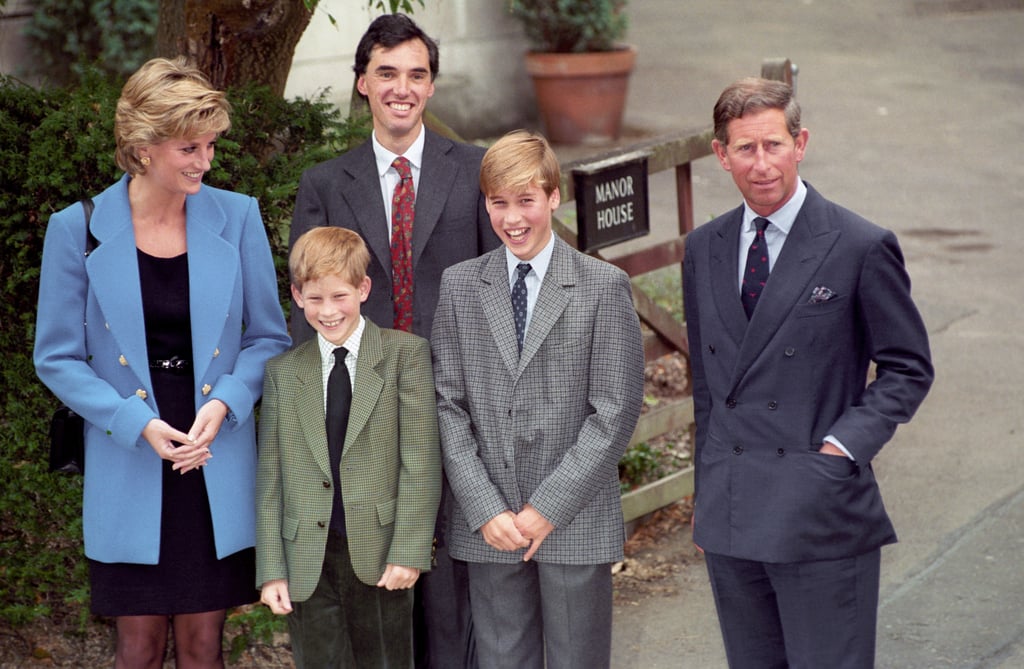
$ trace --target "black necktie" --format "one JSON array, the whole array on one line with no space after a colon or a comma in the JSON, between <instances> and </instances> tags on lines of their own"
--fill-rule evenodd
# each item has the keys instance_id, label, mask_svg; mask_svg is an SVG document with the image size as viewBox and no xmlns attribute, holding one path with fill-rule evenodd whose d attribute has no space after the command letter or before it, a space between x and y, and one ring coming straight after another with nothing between
<instances>
[{"instance_id":1,"label":"black necktie","mask_svg":"<svg viewBox=\"0 0 1024 669\"><path fill-rule=\"evenodd\" d=\"M342 491L339 469L349 415L352 394L350 376L344 361L348 351L343 347L336 347L333 352L336 360L328 378L326 398L326 425L330 463L334 487L331 523L331 529L344 533L344 515L342 503Z\"/></svg>"},{"instance_id":2,"label":"black necktie","mask_svg":"<svg viewBox=\"0 0 1024 669\"><path fill-rule=\"evenodd\" d=\"M765 236L765 229L771 222L767 219L760 217L754 219L756 234L748 250L741 290L742 303L748 319L750 318L769 276L769 251Z\"/></svg>"},{"instance_id":3,"label":"black necktie","mask_svg":"<svg viewBox=\"0 0 1024 669\"><path fill-rule=\"evenodd\" d=\"M527 291L525 283L525 278L532 268L530 264L526 263L518 263L517 268L518 276L513 286L511 294L511 299L513 310L518 349L521 354L526 326L527 314Z\"/></svg>"}]
</instances>

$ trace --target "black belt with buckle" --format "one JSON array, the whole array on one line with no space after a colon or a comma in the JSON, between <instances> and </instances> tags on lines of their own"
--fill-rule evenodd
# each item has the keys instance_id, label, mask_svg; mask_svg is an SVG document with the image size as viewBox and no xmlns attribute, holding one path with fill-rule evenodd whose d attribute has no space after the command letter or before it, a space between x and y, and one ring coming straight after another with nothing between
<instances>
[{"instance_id":1,"label":"black belt with buckle","mask_svg":"<svg viewBox=\"0 0 1024 669\"><path fill-rule=\"evenodd\" d=\"M176 356L171 357L173 358L161 360L149 360L149 368L154 369L163 370L182 373L188 371L191 366L190 361Z\"/></svg>"}]
</instances>

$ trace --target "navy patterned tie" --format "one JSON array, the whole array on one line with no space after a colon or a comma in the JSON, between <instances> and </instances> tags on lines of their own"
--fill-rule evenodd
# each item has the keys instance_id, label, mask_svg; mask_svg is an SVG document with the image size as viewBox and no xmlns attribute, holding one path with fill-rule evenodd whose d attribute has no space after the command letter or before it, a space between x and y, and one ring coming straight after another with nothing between
<instances>
[{"instance_id":1,"label":"navy patterned tie","mask_svg":"<svg viewBox=\"0 0 1024 669\"><path fill-rule=\"evenodd\" d=\"M518 276L513 286L511 294L511 299L513 310L518 349L521 354L526 326L527 314L527 291L525 282L525 278L532 268L530 264L526 263L518 263L517 268Z\"/></svg>"},{"instance_id":2,"label":"navy patterned tie","mask_svg":"<svg viewBox=\"0 0 1024 669\"><path fill-rule=\"evenodd\" d=\"M765 236L765 230L770 223L768 219L759 217L753 220L756 228L756 235L749 248L743 278L741 292L742 303L746 314L749 319L754 311L758 300L769 276L769 251Z\"/></svg>"}]
</instances>

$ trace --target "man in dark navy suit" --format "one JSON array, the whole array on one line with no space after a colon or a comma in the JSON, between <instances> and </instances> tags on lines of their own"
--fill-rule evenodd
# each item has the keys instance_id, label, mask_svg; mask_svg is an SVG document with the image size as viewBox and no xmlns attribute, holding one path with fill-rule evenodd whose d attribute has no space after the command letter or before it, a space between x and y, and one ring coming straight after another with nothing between
<instances>
[{"instance_id":1,"label":"man in dark navy suit","mask_svg":"<svg viewBox=\"0 0 1024 669\"><path fill-rule=\"evenodd\" d=\"M687 237L684 286L696 419L694 540L704 551L730 668L869 668L874 664L881 546L897 541L872 471L871 460L922 402L934 378L926 330L910 294L910 283L895 235L824 198L797 175L810 135L800 124L800 109L788 84L747 78L727 87L715 105L713 149L743 195L744 204L700 227Z\"/></svg>"}]
</instances>

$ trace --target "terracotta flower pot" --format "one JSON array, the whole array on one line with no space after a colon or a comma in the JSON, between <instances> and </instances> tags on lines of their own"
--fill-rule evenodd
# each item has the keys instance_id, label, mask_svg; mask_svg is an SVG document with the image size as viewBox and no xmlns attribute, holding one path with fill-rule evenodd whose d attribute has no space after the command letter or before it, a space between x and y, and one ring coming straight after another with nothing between
<instances>
[{"instance_id":1,"label":"terracotta flower pot","mask_svg":"<svg viewBox=\"0 0 1024 669\"><path fill-rule=\"evenodd\" d=\"M571 144L586 143L604 143L619 138L621 131L629 78L635 63L637 51L634 46L624 46L614 51L585 53L550 53L528 52L526 56L526 70L532 76L538 107L547 137L552 142Z\"/></svg>"}]
</instances>

